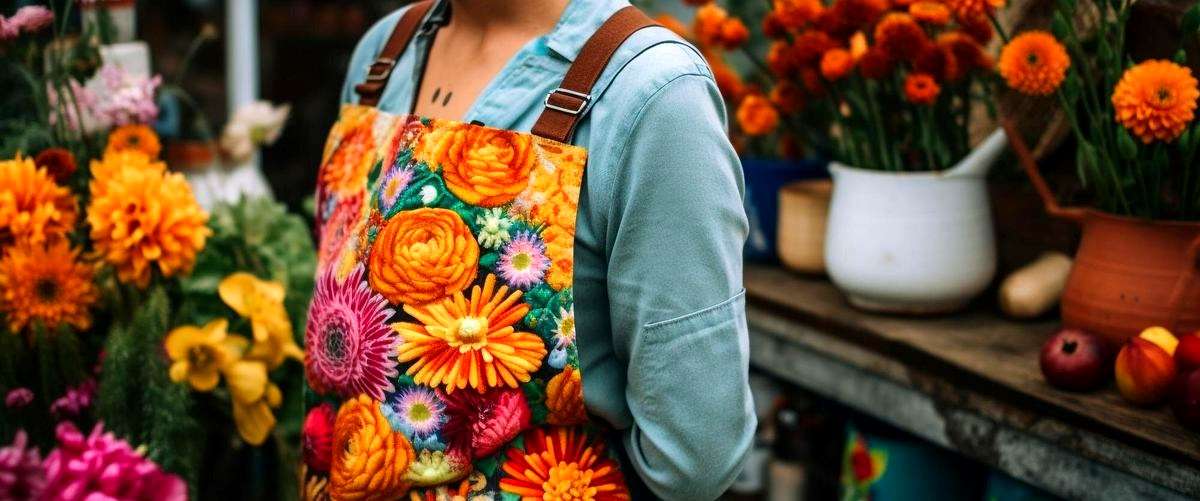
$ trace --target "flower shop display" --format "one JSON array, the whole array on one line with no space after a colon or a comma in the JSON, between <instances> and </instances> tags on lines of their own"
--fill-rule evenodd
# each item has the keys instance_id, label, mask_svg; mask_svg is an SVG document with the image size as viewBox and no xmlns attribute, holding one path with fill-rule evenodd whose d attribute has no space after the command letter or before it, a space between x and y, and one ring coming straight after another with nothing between
<instances>
[{"instance_id":1,"label":"flower shop display","mask_svg":"<svg viewBox=\"0 0 1200 501\"><path fill-rule=\"evenodd\" d=\"M826 231L826 224L832 187L830 180L812 180L792 183L784 186L779 193L779 212L777 252L783 265L791 269L807 273L820 274L825 272L824 248Z\"/></svg>"},{"instance_id":2,"label":"flower shop display","mask_svg":"<svg viewBox=\"0 0 1200 501\"><path fill-rule=\"evenodd\" d=\"M1031 31L1014 36L1005 46L1000 57L1000 73L1010 87L1024 94L1054 96L1066 114L1076 146L1077 175L1093 196L1091 208L1061 207L1041 176L1029 150L1015 131L1011 138L1022 164L1050 215L1080 223L1084 232L1062 300L1063 323L1101 335L1116 347L1147 325L1162 325L1174 331L1200 329L1200 287L1196 287L1196 258L1200 248L1200 178L1193 165L1200 137L1193 120L1200 91L1190 69L1183 65L1183 49L1170 60L1154 58L1136 63L1125 56L1125 28L1132 2L1102 2L1094 34L1088 39L1070 21L1074 2L1059 2L1051 32ZM1183 43L1196 37L1200 10L1193 8L1182 19Z\"/></svg>"},{"instance_id":3,"label":"flower shop display","mask_svg":"<svg viewBox=\"0 0 1200 501\"><path fill-rule=\"evenodd\" d=\"M132 73L92 58L88 25L79 39L64 35L75 1L55 5L56 9L24 7L13 16L0 18L0 63L6 83L15 78L12 95L3 102L3 139L0 143L0 396L0 444L13 444L0 450L0 499L184 499L237 489L254 496L295 485L292 467L299 456L302 398L298 386L304 354L298 343L313 282L316 255L306 221L269 199L246 199L202 209L186 179L161 160L165 143L154 128L161 79ZM248 482L242 474L251 468L262 473Z\"/></svg>"}]
</instances>

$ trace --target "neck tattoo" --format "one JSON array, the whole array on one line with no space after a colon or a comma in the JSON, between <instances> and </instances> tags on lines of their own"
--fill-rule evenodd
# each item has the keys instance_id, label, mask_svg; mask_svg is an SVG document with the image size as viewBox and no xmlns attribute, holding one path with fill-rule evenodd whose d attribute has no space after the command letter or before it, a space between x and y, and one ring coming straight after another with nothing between
<instances>
[{"instance_id":1,"label":"neck tattoo","mask_svg":"<svg viewBox=\"0 0 1200 501\"><path fill-rule=\"evenodd\" d=\"M439 87L435 89L435 90L431 98L431 103L436 105L442 89ZM441 105L443 107L447 106L454 92L448 91L445 95L442 100Z\"/></svg>"}]
</instances>

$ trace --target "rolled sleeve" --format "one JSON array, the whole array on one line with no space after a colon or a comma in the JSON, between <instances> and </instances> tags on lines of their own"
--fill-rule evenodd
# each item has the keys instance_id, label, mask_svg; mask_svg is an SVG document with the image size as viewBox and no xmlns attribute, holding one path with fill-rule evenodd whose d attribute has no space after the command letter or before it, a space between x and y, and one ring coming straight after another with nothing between
<instances>
[{"instance_id":1,"label":"rolled sleeve","mask_svg":"<svg viewBox=\"0 0 1200 501\"><path fill-rule=\"evenodd\" d=\"M742 200L743 184L740 164L725 135L722 101L710 76L686 73L667 82L649 98L635 117L616 180L611 208L607 279L615 351L628 360L626 398L634 422L623 438L634 469L656 495L666 499L715 499L733 481L752 442L756 424L748 384L748 346L742 285L742 247L748 231Z\"/></svg>"}]
</instances>

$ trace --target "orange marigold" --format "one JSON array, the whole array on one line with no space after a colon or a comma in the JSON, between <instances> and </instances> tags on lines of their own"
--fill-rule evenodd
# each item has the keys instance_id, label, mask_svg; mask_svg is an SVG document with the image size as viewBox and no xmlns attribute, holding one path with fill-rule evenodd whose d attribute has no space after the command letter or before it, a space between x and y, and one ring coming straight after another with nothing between
<instances>
[{"instance_id":1,"label":"orange marigold","mask_svg":"<svg viewBox=\"0 0 1200 501\"><path fill-rule=\"evenodd\" d=\"M749 38L749 30L741 20L736 18L730 17L723 22L721 26L721 33L720 42L722 46L728 49L734 49L745 43Z\"/></svg>"},{"instance_id":2,"label":"orange marigold","mask_svg":"<svg viewBox=\"0 0 1200 501\"><path fill-rule=\"evenodd\" d=\"M532 136L511 131L447 121L435 121L433 129L422 136L418 159L426 162L432 170L441 167L447 188L460 199L469 204L484 207L495 207L513 200L528 184L530 171L537 161L537 154Z\"/></svg>"},{"instance_id":3,"label":"orange marigold","mask_svg":"<svg viewBox=\"0 0 1200 501\"><path fill-rule=\"evenodd\" d=\"M547 429L536 428L524 434L524 448L510 447L503 465L504 476L500 479L500 490L528 499L589 499L593 501L623 501L631 499L618 463L606 453L603 441L575 428L552 427Z\"/></svg>"},{"instance_id":4,"label":"orange marigold","mask_svg":"<svg viewBox=\"0 0 1200 501\"><path fill-rule=\"evenodd\" d=\"M747 135L757 136L766 134L774 130L778 125L780 115L768 99L760 94L750 94L745 97L740 104L736 113L736 117L741 128Z\"/></svg>"},{"instance_id":5,"label":"orange marigold","mask_svg":"<svg viewBox=\"0 0 1200 501\"><path fill-rule=\"evenodd\" d=\"M854 66L854 60L850 52L846 49L836 48L828 51L823 55L820 64L820 70L822 75L826 80L833 81L839 80L849 74Z\"/></svg>"},{"instance_id":6,"label":"orange marigold","mask_svg":"<svg viewBox=\"0 0 1200 501\"><path fill-rule=\"evenodd\" d=\"M786 113L796 113L803 109L805 102L803 92L797 85L788 81L781 81L772 88L769 96L772 103L780 110Z\"/></svg>"},{"instance_id":7,"label":"orange marigold","mask_svg":"<svg viewBox=\"0 0 1200 501\"><path fill-rule=\"evenodd\" d=\"M998 64L999 73L1005 80L1008 86L1022 93L1033 95L1048 95L1057 90L1063 81L1070 64L1070 59L1064 46L1049 32L1035 30L1023 33L1014 38L1002 49Z\"/></svg>"},{"instance_id":8,"label":"orange marigold","mask_svg":"<svg viewBox=\"0 0 1200 501\"><path fill-rule=\"evenodd\" d=\"M549 380L546 387L546 404L549 411L546 422L556 425L570 425L581 424L587 421L587 413L583 398L581 373L573 367L568 365L562 372L556 375Z\"/></svg>"},{"instance_id":9,"label":"orange marigold","mask_svg":"<svg viewBox=\"0 0 1200 501\"><path fill-rule=\"evenodd\" d=\"M402 478L415 457L412 445L402 433L394 432L380 409L380 403L364 395L343 402L335 418L331 450L333 454L328 487L328 492L332 499L384 501L397 499L406 493L410 487Z\"/></svg>"},{"instance_id":10,"label":"orange marigold","mask_svg":"<svg viewBox=\"0 0 1200 501\"><path fill-rule=\"evenodd\" d=\"M990 42L994 35L994 29L989 19L985 16L978 16L980 17L959 18L958 22L963 31L969 35L981 44L986 44Z\"/></svg>"},{"instance_id":11,"label":"orange marigold","mask_svg":"<svg viewBox=\"0 0 1200 501\"><path fill-rule=\"evenodd\" d=\"M787 29L778 15L773 11L768 13L763 17L762 26L763 35L770 39L777 39L784 38L787 33Z\"/></svg>"},{"instance_id":12,"label":"orange marigold","mask_svg":"<svg viewBox=\"0 0 1200 501\"><path fill-rule=\"evenodd\" d=\"M818 62L824 53L839 46L838 42L824 32L818 31L807 31L796 36L791 49L791 55L799 66L814 64Z\"/></svg>"},{"instance_id":13,"label":"orange marigold","mask_svg":"<svg viewBox=\"0 0 1200 501\"><path fill-rule=\"evenodd\" d=\"M46 169L37 167L33 159L18 157L11 160L0 161L0 246L18 242L38 244L59 240L74 227L77 215L76 201L68 189L56 184Z\"/></svg>"},{"instance_id":14,"label":"orange marigold","mask_svg":"<svg viewBox=\"0 0 1200 501\"><path fill-rule=\"evenodd\" d=\"M772 14L783 27L797 31L816 19L825 8L820 0L774 0Z\"/></svg>"},{"instance_id":15,"label":"orange marigold","mask_svg":"<svg viewBox=\"0 0 1200 501\"><path fill-rule=\"evenodd\" d=\"M949 9L940 1L928 0L921 0L908 5L908 12L918 21L939 26L944 26L950 21L951 13Z\"/></svg>"},{"instance_id":16,"label":"orange marigold","mask_svg":"<svg viewBox=\"0 0 1200 501\"><path fill-rule=\"evenodd\" d=\"M956 58L949 48L932 44L925 47L913 63L914 71L929 74L939 81L954 81L963 75Z\"/></svg>"},{"instance_id":17,"label":"orange marigold","mask_svg":"<svg viewBox=\"0 0 1200 501\"><path fill-rule=\"evenodd\" d=\"M415 362L406 370L416 383L433 387L444 386L447 393L470 387L481 393L489 388L500 387L518 388L520 384L529 381L532 373L539 368L546 353L545 342L536 334L518 331L514 327L529 311L529 306L521 301L522 292L518 290L510 292L507 286L496 287L496 276L488 274L482 287L473 286L469 299L460 292L438 303L422 306L404 305L404 311L421 323L399 322L392 324L403 340L399 348L398 359L402 362Z\"/></svg>"},{"instance_id":18,"label":"orange marigold","mask_svg":"<svg viewBox=\"0 0 1200 501\"><path fill-rule=\"evenodd\" d=\"M859 73L865 78L876 80L886 78L890 75L894 68L894 60L882 49L876 46L869 49L858 62Z\"/></svg>"},{"instance_id":19,"label":"orange marigold","mask_svg":"<svg viewBox=\"0 0 1200 501\"><path fill-rule=\"evenodd\" d=\"M906 78L904 82L904 90L906 99L914 104L925 105L930 105L934 103L940 93L941 88L933 77L927 74L921 73L911 73Z\"/></svg>"},{"instance_id":20,"label":"orange marigold","mask_svg":"<svg viewBox=\"0 0 1200 501\"><path fill-rule=\"evenodd\" d=\"M974 38L962 31L949 31L939 35L936 41L938 46L950 51L957 63L958 78L973 70L991 70L995 64L991 57Z\"/></svg>"},{"instance_id":21,"label":"orange marigold","mask_svg":"<svg viewBox=\"0 0 1200 501\"><path fill-rule=\"evenodd\" d=\"M161 146L158 136L149 126L140 124L128 124L116 128L109 134L105 154L109 154L121 151L133 150L141 152L152 159L158 158L161 150Z\"/></svg>"},{"instance_id":22,"label":"orange marigold","mask_svg":"<svg viewBox=\"0 0 1200 501\"><path fill-rule=\"evenodd\" d=\"M985 18L993 13L996 9L1003 8L1005 4L1005 0L942 0L959 20L973 18Z\"/></svg>"},{"instance_id":23,"label":"orange marigold","mask_svg":"<svg viewBox=\"0 0 1200 501\"><path fill-rule=\"evenodd\" d=\"M1200 92L1197 88L1197 80L1188 68L1166 60L1148 60L1129 68L1114 88L1112 102L1115 108L1115 120L1145 143L1159 141L1170 142L1176 139L1193 120Z\"/></svg>"},{"instance_id":24,"label":"orange marigold","mask_svg":"<svg viewBox=\"0 0 1200 501\"><path fill-rule=\"evenodd\" d=\"M768 50L767 57L767 64L770 70L777 76L786 78L798 71L801 65L795 56L795 52L792 45L782 40L778 40L771 43Z\"/></svg>"},{"instance_id":25,"label":"orange marigold","mask_svg":"<svg viewBox=\"0 0 1200 501\"><path fill-rule=\"evenodd\" d=\"M375 238L369 258L369 282L371 287L394 304L425 304L462 291L473 282L478 268L479 246L469 228L455 211L438 208L422 208L410 211L404 211L393 216Z\"/></svg>"},{"instance_id":26,"label":"orange marigold","mask_svg":"<svg viewBox=\"0 0 1200 501\"><path fill-rule=\"evenodd\" d=\"M207 226L208 215L195 200L189 185L181 174L167 172L161 162L151 162L145 155L135 152L120 152L99 162L93 161L91 170L95 176L90 185L92 199L87 211L87 220L91 227L90 234L97 252L106 262L115 267L120 280L145 288L149 283L153 265L167 278L189 271L211 231Z\"/></svg>"},{"instance_id":27,"label":"orange marigold","mask_svg":"<svg viewBox=\"0 0 1200 501\"><path fill-rule=\"evenodd\" d=\"M714 3L708 3L697 9L695 15L693 23L693 31L699 44L703 46L717 46L721 45L723 24L727 20L729 16L727 11Z\"/></svg>"},{"instance_id":28,"label":"orange marigold","mask_svg":"<svg viewBox=\"0 0 1200 501\"><path fill-rule=\"evenodd\" d=\"M889 0L837 0L831 9L826 10L832 14L832 26L828 26L831 32L840 38L846 36L855 31L865 29L876 23L888 10L890 6Z\"/></svg>"},{"instance_id":29,"label":"orange marigold","mask_svg":"<svg viewBox=\"0 0 1200 501\"><path fill-rule=\"evenodd\" d=\"M16 334L36 320L50 331L65 323L80 331L88 329L91 324L89 309L99 297L94 283L92 267L78 260L79 251L71 248L64 238L47 245L34 245L23 243L9 247L0 261L0 310L6 314L10 331Z\"/></svg>"},{"instance_id":30,"label":"orange marigold","mask_svg":"<svg viewBox=\"0 0 1200 501\"><path fill-rule=\"evenodd\" d=\"M899 12L893 12L886 15L875 27L874 36L876 44L894 58L909 61L913 60L930 43L924 30L910 14Z\"/></svg>"}]
</instances>

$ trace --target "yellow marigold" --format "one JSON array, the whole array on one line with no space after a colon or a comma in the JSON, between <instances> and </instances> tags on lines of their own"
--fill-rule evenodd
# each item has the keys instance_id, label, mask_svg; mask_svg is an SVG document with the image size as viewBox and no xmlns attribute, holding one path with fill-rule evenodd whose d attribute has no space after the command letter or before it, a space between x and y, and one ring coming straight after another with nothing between
<instances>
[{"instance_id":1,"label":"yellow marigold","mask_svg":"<svg viewBox=\"0 0 1200 501\"><path fill-rule=\"evenodd\" d=\"M403 481L403 476L415 457L413 447L402 433L394 432L380 409L380 403L364 395L343 402L335 418L332 447L333 455L328 492L332 499L353 501L362 500L388 501L398 499L408 491L410 486Z\"/></svg>"},{"instance_id":2,"label":"yellow marigold","mask_svg":"<svg viewBox=\"0 0 1200 501\"><path fill-rule=\"evenodd\" d=\"M1033 95L1047 95L1056 91L1063 82L1070 64L1070 59L1064 46L1049 32L1033 30L1021 34L1015 37L1002 49L998 64L999 73L1005 80L1008 86L1022 93Z\"/></svg>"},{"instance_id":3,"label":"yellow marigold","mask_svg":"<svg viewBox=\"0 0 1200 501\"><path fill-rule=\"evenodd\" d=\"M131 150L140 152L151 158L158 158L161 150L161 145L157 135L148 125L130 124L117 127L110 133L105 151L105 155L118 152Z\"/></svg>"},{"instance_id":4,"label":"yellow marigold","mask_svg":"<svg viewBox=\"0 0 1200 501\"><path fill-rule=\"evenodd\" d=\"M0 311L5 312L11 332L18 333L35 320L52 330L62 324L67 324L78 330L87 330L92 323L88 308L94 304L98 296L93 280L92 267L78 261L78 251L70 248L65 238L51 244L35 245L23 243L11 246L0 260Z\"/></svg>"},{"instance_id":5,"label":"yellow marigold","mask_svg":"<svg viewBox=\"0 0 1200 501\"><path fill-rule=\"evenodd\" d=\"M1147 60L1127 70L1115 87L1112 97L1116 121L1129 130L1144 143L1150 143L1156 140L1170 142L1177 138L1193 119L1200 92L1197 88L1197 79L1192 76L1190 69L1166 60Z\"/></svg>"},{"instance_id":6,"label":"yellow marigold","mask_svg":"<svg viewBox=\"0 0 1200 501\"><path fill-rule=\"evenodd\" d=\"M581 373L573 367L567 365L563 371L550 379L546 388L546 404L549 411L547 418L548 423L558 425L572 425L587 422L587 413L583 398Z\"/></svg>"},{"instance_id":7,"label":"yellow marigold","mask_svg":"<svg viewBox=\"0 0 1200 501\"><path fill-rule=\"evenodd\" d=\"M939 1L929 0L922 0L913 3L908 7L908 11L917 21L940 26L948 24L951 16L950 10L944 4Z\"/></svg>"},{"instance_id":8,"label":"yellow marigold","mask_svg":"<svg viewBox=\"0 0 1200 501\"><path fill-rule=\"evenodd\" d=\"M485 207L494 207L509 202L527 186L531 169L537 162L537 155L531 135L475 125L445 122L435 122L435 126L420 139L422 146L418 151L418 159L427 162L431 169L441 168L447 188L455 195L468 204Z\"/></svg>"},{"instance_id":9,"label":"yellow marigold","mask_svg":"<svg viewBox=\"0 0 1200 501\"><path fill-rule=\"evenodd\" d=\"M779 125L779 115L777 111L767 98L759 94L752 94L745 97L740 104L736 113L736 118L743 132L752 136L764 135L772 131Z\"/></svg>"},{"instance_id":10,"label":"yellow marigold","mask_svg":"<svg viewBox=\"0 0 1200 501\"><path fill-rule=\"evenodd\" d=\"M196 201L188 184L181 174L165 172L160 163L150 163L144 154L122 152L101 162L93 162L93 179L90 186L92 199L87 211L87 217L95 249L105 261L116 268L119 280L143 287L148 285L154 264L166 278L189 272L211 231L206 225L209 216Z\"/></svg>"},{"instance_id":11,"label":"yellow marigold","mask_svg":"<svg viewBox=\"0 0 1200 501\"><path fill-rule=\"evenodd\" d=\"M822 75L826 80L833 81L839 80L849 74L854 66L854 59L850 52L846 49L836 48L828 51L823 55L820 64L820 70Z\"/></svg>"},{"instance_id":12,"label":"yellow marigold","mask_svg":"<svg viewBox=\"0 0 1200 501\"><path fill-rule=\"evenodd\" d=\"M369 280L371 287L394 304L425 304L460 292L472 283L476 276L480 251L475 237L456 212L438 208L423 208L401 212L390 219L376 237L369 258Z\"/></svg>"},{"instance_id":13,"label":"yellow marigold","mask_svg":"<svg viewBox=\"0 0 1200 501\"><path fill-rule=\"evenodd\" d=\"M532 373L539 368L546 353L545 343L536 334L518 331L515 326L529 311L529 306L521 301L522 293L518 290L510 292L507 286L496 287L496 276L488 274L482 287L473 286L469 299L460 292L438 303L424 306L405 305L403 310L421 323L399 322L392 324L403 340L398 350L400 362L415 362L406 370L416 383L433 387L444 386L447 392L470 387L480 392L493 387L517 388L522 383L529 381Z\"/></svg>"},{"instance_id":14,"label":"yellow marigold","mask_svg":"<svg viewBox=\"0 0 1200 501\"><path fill-rule=\"evenodd\" d=\"M926 105L930 105L934 103L940 93L941 88L933 77L927 74L921 73L911 73L906 78L904 82L904 92L907 100L915 104Z\"/></svg>"},{"instance_id":15,"label":"yellow marigold","mask_svg":"<svg viewBox=\"0 0 1200 501\"><path fill-rule=\"evenodd\" d=\"M18 242L38 245L60 239L74 227L77 215L76 202L69 190L56 184L50 174L44 168L38 168L33 159L17 157L11 160L0 161L0 246Z\"/></svg>"}]
</instances>

